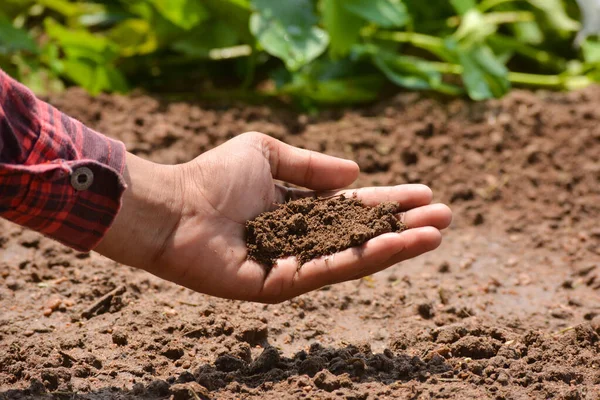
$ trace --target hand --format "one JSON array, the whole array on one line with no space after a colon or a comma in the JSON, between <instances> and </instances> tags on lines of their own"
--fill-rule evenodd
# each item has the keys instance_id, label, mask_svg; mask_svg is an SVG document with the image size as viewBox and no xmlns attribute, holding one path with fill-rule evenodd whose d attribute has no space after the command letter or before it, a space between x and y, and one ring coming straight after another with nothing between
<instances>
[{"instance_id":1,"label":"hand","mask_svg":"<svg viewBox=\"0 0 600 400\"><path fill-rule=\"evenodd\" d=\"M128 154L126 179L129 187L124 196L122 208L109 231L96 250L116 261L146 270L158 276L203 293L220 297L272 303L283 301L323 286L369 275L438 247L441 241L440 230L449 226L452 216L448 206L431 203L432 191L424 185L406 185L348 190L349 195L355 194L367 205L372 206L384 201L397 201L403 210L402 220L410 229L401 233L388 233L372 239L359 248L348 249L327 257L310 261L298 269L294 258L282 259L267 275L263 266L248 260L245 242L245 222L283 202L286 197L314 196L315 192L308 190L289 190L276 183L275 179L291 183L317 191L318 195L332 195L336 189L350 185L358 177L359 169L354 162L292 147L263 134L245 133L185 164L174 166L161 166Z\"/></svg>"}]
</instances>

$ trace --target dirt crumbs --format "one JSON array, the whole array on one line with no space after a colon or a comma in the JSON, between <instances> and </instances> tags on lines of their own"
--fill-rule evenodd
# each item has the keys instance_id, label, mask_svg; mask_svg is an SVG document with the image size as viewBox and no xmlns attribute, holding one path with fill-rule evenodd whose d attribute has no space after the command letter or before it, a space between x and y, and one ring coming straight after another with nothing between
<instances>
[{"instance_id":1,"label":"dirt crumbs","mask_svg":"<svg viewBox=\"0 0 600 400\"><path fill-rule=\"evenodd\" d=\"M600 400L600 279L600 86L577 92L556 93L513 91L506 98L479 103L437 99L408 92L365 109L334 110L314 116L258 106L233 107L169 102L142 95L133 96L101 95L91 98L79 90L69 90L51 103L97 130L125 142L129 151L162 164L185 162L243 132L259 131L294 145L358 161L362 171L354 187L422 182L432 187L435 202L449 203L456 217L439 249L369 277L326 287L280 304L257 304L218 299L192 292L138 270L121 266L94 253L81 254L0 219L0 400L42 399L77 400L216 399L220 400L355 399L513 399Z\"/></svg>"},{"instance_id":2,"label":"dirt crumbs","mask_svg":"<svg viewBox=\"0 0 600 400\"><path fill-rule=\"evenodd\" d=\"M246 236L249 258L258 261L270 270L278 259L295 255L300 265L320 256L329 255L348 248L358 246L379 235L392 232L400 232L408 228L398 219L399 203L386 202L374 207L366 207L360 200L341 196L332 198L309 198L290 201L282 205L274 211L264 213L246 224Z\"/></svg>"}]
</instances>

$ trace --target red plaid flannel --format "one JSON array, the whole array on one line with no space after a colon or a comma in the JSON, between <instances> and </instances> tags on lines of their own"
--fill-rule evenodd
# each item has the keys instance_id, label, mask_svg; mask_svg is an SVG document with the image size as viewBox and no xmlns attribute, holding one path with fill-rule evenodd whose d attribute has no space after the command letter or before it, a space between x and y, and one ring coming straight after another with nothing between
<instances>
[{"instance_id":1,"label":"red plaid flannel","mask_svg":"<svg viewBox=\"0 0 600 400\"><path fill-rule=\"evenodd\" d=\"M97 245L110 226L120 208L122 195L126 187L122 175L125 165L125 149L123 144L99 134L35 97L32 92L0 70L0 216L46 235L80 251L89 251Z\"/></svg>"}]
</instances>

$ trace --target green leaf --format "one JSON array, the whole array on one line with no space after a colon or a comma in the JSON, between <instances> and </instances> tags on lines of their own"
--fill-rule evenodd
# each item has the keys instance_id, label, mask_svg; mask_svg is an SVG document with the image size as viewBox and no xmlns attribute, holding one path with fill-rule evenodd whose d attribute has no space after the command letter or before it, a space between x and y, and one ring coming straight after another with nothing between
<instances>
[{"instance_id":1,"label":"green leaf","mask_svg":"<svg viewBox=\"0 0 600 400\"><path fill-rule=\"evenodd\" d=\"M148 21L142 19L132 18L121 22L109 31L108 37L119 46L120 54L125 57L129 57L138 54L149 54L156 50L158 45L156 37L153 30Z\"/></svg>"},{"instance_id":2,"label":"green leaf","mask_svg":"<svg viewBox=\"0 0 600 400\"><path fill-rule=\"evenodd\" d=\"M207 11L200 1L196 0L151 0L152 3L163 17L175 25L185 30L188 30L203 21L207 19L209 15Z\"/></svg>"},{"instance_id":3,"label":"green leaf","mask_svg":"<svg viewBox=\"0 0 600 400\"><path fill-rule=\"evenodd\" d=\"M584 59L586 63L595 64L600 63L600 42L598 42L589 38L582 42L581 47Z\"/></svg>"},{"instance_id":4,"label":"green leaf","mask_svg":"<svg viewBox=\"0 0 600 400\"><path fill-rule=\"evenodd\" d=\"M24 57L20 55L16 55L11 59L18 69L18 80L30 89L37 95L46 95L50 93L56 93L62 91L64 88L64 84L54 73L43 66L36 57Z\"/></svg>"},{"instance_id":5,"label":"green leaf","mask_svg":"<svg viewBox=\"0 0 600 400\"><path fill-rule=\"evenodd\" d=\"M510 88L510 83L508 79L508 71L504 65L499 61L489 47L485 46L480 46L468 50L462 49L458 51L458 55L459 61L463 68L462 78L469 95L473 100L482 100L501 96L507 93Z\"/></svg>"},{"instance_id":6,"label":"green leaf","mask_svg":"<svg viewBox=\"0 0 600 400\"><path fill-rule=\"evenodd\" d=\"M51 9L67 17L76 16L80 11L81 4L74 3L66 0L38 0L36 3Z\"/></svg>"},{"instance_id":7,"label":"green leaf","mask_svg":"<svg viewBox=\"0 0 600 400\"><path fill-rule=\"evenodd\" d=\"M18 28L14 27L10 20L0 12L0 54L6 55L18 51L28 51L34 53L38 51L38 47L34 41L26 31Z\"/></svg>"},{"instance_id":8,"label":"green leaf","mask_svg":"<svg viewBox=\"0 0 600 400\"><path fill-rule=\"evenodd\" d=\"M389 80L402 87L419 90L424 89L430 89L440 84L442 77L439 72L431 68L424 62L416 57L396 55L393 57L379 53L374 58L374 63L386 76Z\"/></svg>"},{"instance_id":9,"label":"green leaf","mask_svg":"<svg viewBox=\"0 0 600 400\"><path fill-rule=\"evenodd\" d=\"M318 103L325 104L358 104L372 101L376 99L382 84L381 77L375 76L349 78L338 80L319 81L314 84L306 86L302 94L308 98Z\"/></svg>"},{"instance_id":10,"label":"green leaf","mask_svg":"<svg viewBox=\"0 0 600 400\"><path fill-rule=\"evenodd\" d=\"M63 69L63 65L60 59L60 50L58 46L54 43L46 43L43 47L40 56L40 61L46 66L55 74L60 74Z\"/></svg>"},{"instance_id":11,"label":"green leaf","mask_svg":"<svg viewBox=\"0 0 600 400\"><path fill-rule=\"evenodd\" d=\"M292 74L282 69L273 77L281 94L291 95L302 102L306 107L316 104L357 104L372 101L376 99L385 80L366 64L356 62L346 58L334 61L325 59L316 60L301 71Z\"/></svg>"},{"instance_id":12,"label":"green leaf","mask_svg":"<svg viewBox=\"0 0 600 400\"><path fill-rule=\"evenodd\" d=\"M463 15L465 14L476 7L475 0L450 0L450 2L456 11L459 15Z\"/></svg>"},{"instance_id":13,"label":"green leaf","mask_svg":"<svg viewBox=\"0 0 600 400\"><path fill-rule=\"evenodd\" d=\"M250 0L215 0L215 2L217 1L227 8L232 9L232 7L243 9L250 11L251 7ZM211 3L211 1L209 0L203 0L207 3Z\"/></svg>"},{"instance_id":14,"label":"green leaf","mask_svg":"<svg viewBox=\"0 0 600 400\"><path fill-rule=\"evenodd\" d=\"M301 98L305 103L310 102L321 104L359 104L376 100L383 83L381 77L377 75L359 76L349 78L345 78L324 80L313 80L304 75L295 76L292 83L283 86L280 90L281 93L295 96Z\"/></svg>"},{"instance_id":15,"label":"green leaf","mask_svg":"<svg viewBox=\"0 0 600 400\"><path fill-rule=\"evenodd\" d=\"M454 15L454 11L453 7L449 1L436 1L433 7L431 1L415 0L403 0L403 2L406 6L409 14L412 20L421 27L430 23L440 23L439 27L445 27L446 23L445 20L449 17Z\"/></svg>"},{"instance_id":16,"label":"green leaf","mask_svg":"<svg viewBox=\"0 0 600 400\"><path fill-rule=\"evenodd\" d=\"M312 9L312 4L310 0L287 0L283 2L278 0L253 0L252 4L257 11L250 16L250 29L264 49L270 54L283 60L290 70L296 70L309 63L324 52L329 42L329 37L327 33L316 25L316 18Z\"/></svg>"},{"instance_id":17,"label":"green leaf","mask_svg":"<svg viewBox=\"0 0 600 400\"><path fill-rule=\"evenodd\" d=\"M470 46L476 43L481 43L485 41L488 36L496 32L498 26L486 22L481 12L474 8L463 14L461 23L454 36L466 46Z\"/></svg>"},{"instance_id":18,"label":"green leaf","mask_svg":"<svg viewBox=\"0 0 600 400\"><path fill-rule=\"evenodd\" d=\"M149 21L152 14L151 11L148 12L148 17L132 12L130 12L122 8L113 6L91 11L77 16L74 20L83 27L112 27L115 25L130 19L140 19ZM147 10L151 10L149 6Z\"/></svg>"},{"instance_id":19,"label":"green leaf","mask_svg":"<svg viewBox=\"0 0 600 400\"><path fill-rule=\"evenodd\" d=\"M329 34L330 38L330 49L332 57L338 57L345 56L349 51L352 45L355 44L359 37L360 30L363 25L362 19L356 15L348 11L344 6L346 0L323 0L322 5L322 9L323 23Z\"/></svg>"},{"instance_id":20,"label":"green leaf","mask_svg":"<svg viewBox=\"0 0 600 400\"><path fill-rule=\"evenodd\" d=\"M555 29L567 31L575 31L579 30L580 26L579 22L570 18L567 13L562 0L527 0L534 6L543 11L548 21Z\"/></svg>"},{"instance_id":21,"label":"green leaf","mask_svg":"<svg viewBox=\"0 0 600 400\"><path fill-rule=\"evenodd\" d=\"M71 59L88 59L100 64L112 62L118 57L118 47L106 37L95 35L83 29L68 29L59 24L51 18L47 18L44 23L48 36L56 41L63 49L67 57Z\"/></svg>"},{"instance_id":22,"label":"green leaf","mask_svg":"<svg viewBox=\"0 0 600 400\"><path fill-rule=\"evenodd\" d=\"M544 40L544 34L537 21L528 21L526 22L519 22L512 25L512 28L514 31L516 39L524 43L530 44L537 45L541 44Z\"/></svg>"},{"instance_id":23,"label":"green leaf","mask_svg":"<svg viewBox=\"0 0 600 400\"><path fill-rule=\"evenodd\" d=\"M431 89L450 94L457 94L461 92L459 88L443 83L442 78L442 74L433 67L431 63L418 57L399 55L383 51L377 51L373 57L373 62L386 76L389 80L402 87L414 90L420 90Z\"/></svg>"},{"instance_id":24,"label":"green leaf","mask_svg":"<svg viewBox=\"0 0 600 400\"><path fill-rule=\"evenodd\" d=\"M2 0L0 3L0 14L2 14L10 19L11 19L22 13L28 11L26 10L36 3L34 0Z\"/></svg>"},{"instance_id":25,"label":"green leaf","mask_svg":"<svg viewBox=\"0 0 600 400\"><path fill-rule=\"evenodd\" d=\"M127 91L127 86L126 81L120 72L113 67L95 64L85 60L64 60L64 75L74 82L87 90L94 95L106 91L114 91L123 92Z\"/></svg>"},{"instance_id":26,"label":"green leaf","mask_svg":"<svg viewBox=\"0 0 600 400\"><path fill-rule=\"evenodd\" d=\"M253 38L250 32L248 23L251 13L250 0L204 0L203 3L213 18L226 23L229 25L230 29L234 30L243 41L247 43L253 42Z\"/></svg>"},{"instance_id":27,"label":"green leaf","mask_svg":"<svg viewBox=\"0 0 600 400\"><path fill-rule=\"evenodd\" d=\"M409 20L409 15L405 6L400 0L371 0L367 1L361 0L341 0L345 8L352 13L378 25L384 28L396 28L403 27Z\"/></svg>"},{"instance_id":28,"label":"green leaf","mask_svg":"<svg viewBox=\"0 0 600 400\"><path fill-rule=\"evenodd\" d=\"M191 34L175 42L171 46L172 49L192 57L208 58L209 53L211 49L235 46L238 42L238 36L235 30L228 24L222 21L217 20L210 23L201 25L189 33Z\"/></svg>"}]
</instances>

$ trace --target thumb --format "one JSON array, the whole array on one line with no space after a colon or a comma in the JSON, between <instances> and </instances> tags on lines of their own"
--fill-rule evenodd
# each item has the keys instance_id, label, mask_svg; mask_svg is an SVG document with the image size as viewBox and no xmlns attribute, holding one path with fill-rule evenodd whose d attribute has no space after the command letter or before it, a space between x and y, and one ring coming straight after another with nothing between
<instances>
[{"instance_id":1,"label":"thumb","mask_svg":"<svg viewBox=\"0 0 600 400\"><path fill-rule=\"evenodd\" d=\"M359 172L359 167L355 162L291 146L269 136L260 133L252 132L244 134L255 145L260 147L271 168L273 178L311 189L316 190L325 190L341 188L349 185L357 179Z\"/></svg>"}]
</instances>

